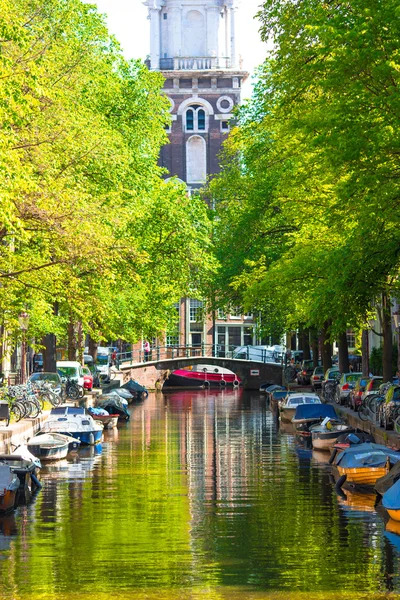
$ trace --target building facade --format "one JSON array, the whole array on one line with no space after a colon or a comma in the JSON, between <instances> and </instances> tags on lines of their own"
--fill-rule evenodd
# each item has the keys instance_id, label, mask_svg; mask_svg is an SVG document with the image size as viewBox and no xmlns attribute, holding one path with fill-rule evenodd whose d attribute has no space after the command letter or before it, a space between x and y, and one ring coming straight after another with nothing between
<instances>
[{"instance_id":1,"label":"building facade","mask_svg":"<svg viewBox=\"0 0 400 600\"><path fill-rule=\"evenodd\" d=\"M232 123L234 106L240 102L242 84L249 74L241 66L236 47L236 0L147 0L150 21L151 49L149 68L161 72L165 78L164 91L171 104L171 123L168 133L170 143L161 149L160 164L167 169L169 177L175 176L185 183L190 194L204 185L209 177L219 172L219 155ZM177 330L167 337L167 344L195 346L217 344L222 347L246 345L254 342L254 321L252 315L242 315L240 309L232 308L226 316L219 313L210 316L200 299L182 299L177 306Z\"/></svg>"}]
</instances>

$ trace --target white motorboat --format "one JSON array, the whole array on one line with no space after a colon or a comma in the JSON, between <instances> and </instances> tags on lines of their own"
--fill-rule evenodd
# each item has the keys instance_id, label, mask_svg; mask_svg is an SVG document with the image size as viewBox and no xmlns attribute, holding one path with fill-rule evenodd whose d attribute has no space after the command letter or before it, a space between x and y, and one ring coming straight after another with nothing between
<instances>
[{"instance_id":1,"label":"white motorboat","mask_svg":"<svg viewBox=\"0 0 400 600\"><path fill-rule=\"evenodd\" d=\"M44 461L53 460L60 460L66 457L71 450L77 450L81 442L73 437L54 432L44 432L36 435L27 442L27 447L32 454Z\"/></svg>"}]
</instances>

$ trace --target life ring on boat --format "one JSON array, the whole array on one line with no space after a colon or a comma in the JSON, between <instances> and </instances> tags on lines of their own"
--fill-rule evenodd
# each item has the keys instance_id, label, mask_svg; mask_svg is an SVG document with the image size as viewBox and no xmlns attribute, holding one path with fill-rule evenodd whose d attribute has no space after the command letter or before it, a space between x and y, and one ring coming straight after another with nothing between
<instances>
[{"instance_id":1,"label":"life ring on boat","mask_svg":"<svg viewBox=\"0 0 400 600\"><path fill-rule=\"evenodd\" d=\"M226 382L223 378L219 383L220 387L224 387L226 386Z\"/></svg>"},{"instance_id":2,"label":"life ring on boat","mask_svg":"<svg viewBox=\"0 0 400 600\"><path fill-rule=\"evenodd\" d=\"M204 387L208 389L209 387L210 389L210 381L206 380L204 382Z\"/></svg>"},{"instance_id":3,"label":"life ring on boat","mask_svg":"<svg viewBox=\"0 0 400 600\"><path fill-rule=\"evenodd\" d=\"M233 387L235 388L239 387L240 383L238 379L235 379L233 382Z\"/></svg>"}]
</instances>

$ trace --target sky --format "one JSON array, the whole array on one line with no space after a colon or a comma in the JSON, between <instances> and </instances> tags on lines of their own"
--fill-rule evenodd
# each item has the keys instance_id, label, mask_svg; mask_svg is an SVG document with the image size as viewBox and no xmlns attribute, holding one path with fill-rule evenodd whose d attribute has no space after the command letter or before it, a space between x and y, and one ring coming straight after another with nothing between
<instances>
[{"instance_id":1,"label":"sky","mask_svg":"<svg viewBox=\"0 0 400 600\"><path fill-rule=\"evenodd\" d=\"M149 21L147 17L147 7L143 6L142 0L91 0L91 4L96 4L100 12L106 15L109 31L120 41L126 59L137 58L144 59L150 52L150 44ZM238 52L243 58L243 68L252 73L257 66L263 62L266 56L266 46L260 39L259 30L259 23L254 17L262 0L241 0L237 14L236 27L238 35L237 46ZM251 76L242 91L243 98L249 97L251 93Z\"/></svg>"}]
</instances>

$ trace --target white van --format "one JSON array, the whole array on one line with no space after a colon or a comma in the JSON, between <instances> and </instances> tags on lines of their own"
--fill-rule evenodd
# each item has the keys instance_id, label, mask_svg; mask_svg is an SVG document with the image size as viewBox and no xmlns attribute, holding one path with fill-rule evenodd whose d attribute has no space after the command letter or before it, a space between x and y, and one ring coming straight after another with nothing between
<instances>
[{"instance_id":1,"label":"white van","mask_svg":"<svg viewBox=\"0 0 400 600\"><path fill-rule=\"evenodd\" d=\"M76 381L80 386L84 387L84 376L81 364L77 361L57 361L56 364L57 371L60 377L68 377L72 380Z\"/></svg>"},{"instance_id":2,"label":"white van","mask_svg":"<svg viewBox=\"0 0 400 600\"><path fill-rule=\"evenodd\" d=\"M236 359L249 360L267 363L275 363L280 361L278 354L273 347L269 346L243 346L235 348L232 353L232 358Z\"/></svg>"}]
</instances>

